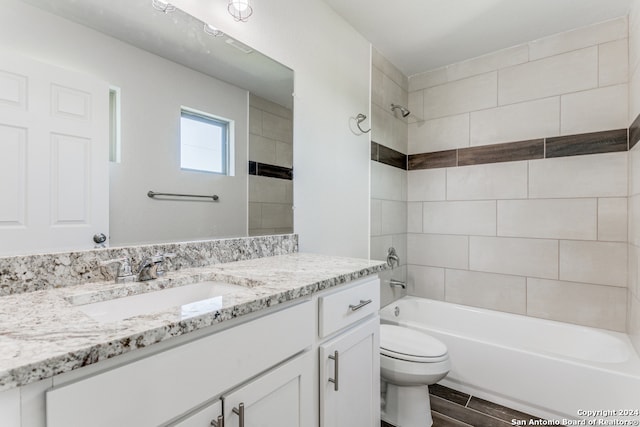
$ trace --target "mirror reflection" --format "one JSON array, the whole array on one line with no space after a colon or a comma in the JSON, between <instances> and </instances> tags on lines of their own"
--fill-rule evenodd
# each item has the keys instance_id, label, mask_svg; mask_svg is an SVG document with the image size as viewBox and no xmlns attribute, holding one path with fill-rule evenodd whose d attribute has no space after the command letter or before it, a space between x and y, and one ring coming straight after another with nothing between
<instances>
[{"instance_id":1,"label":"mirror reflection","mask_svg":"<svg viewBox=\"0 0 640 427\"><path fill-rule=\"evenodd\" d=\"M0 208L0 255L94 248L93 235L104 233L112 246L292 232L293 71L228 36L215 34L212 27L179 10L168 13L153 8L151 0L116 0L108 2L93 0L6 0L0 20L0 48L4 54L0 63L0 143L1 172L0 197L9 201ZM159 193L216 196L208 198L174 196L148 197L150 191ZM52 110L41 117L32 107L48 104Z\"/></svg>"}]
</instances>

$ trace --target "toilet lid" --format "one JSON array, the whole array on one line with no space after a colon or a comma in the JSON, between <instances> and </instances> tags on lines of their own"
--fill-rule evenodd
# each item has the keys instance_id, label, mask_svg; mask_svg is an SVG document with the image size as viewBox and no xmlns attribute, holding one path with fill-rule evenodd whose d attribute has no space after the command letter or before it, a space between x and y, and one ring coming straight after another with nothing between
<instances>
[{"instance_id":1,"label":"toilet lid","mask_svg":"<svg viewBox=\"0 0 640 427\"><path fill-rule=\"evenodd\" d=\"M394 325L384 324L380 326L380 343L381 353L388 356L406 360L419 361L415 359L425 359L424 362L429 361L427 359L441 358L447 354L447 347L441 341L422 332L414 329Z\"/></svg>"}]
</instances>

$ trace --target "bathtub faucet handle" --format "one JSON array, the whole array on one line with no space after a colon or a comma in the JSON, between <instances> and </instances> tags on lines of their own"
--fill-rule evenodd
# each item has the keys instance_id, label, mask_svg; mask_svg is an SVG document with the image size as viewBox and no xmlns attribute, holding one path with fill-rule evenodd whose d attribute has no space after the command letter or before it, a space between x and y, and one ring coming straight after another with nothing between
<instances>
[{"instance_id":1,"label":"bathtub faucet handle","mask_svg":"<svg viewBox=\"0 0 640 427\"><path fill-rule=\"evenodd\" d=\"M400 265L400 263L399 256L398 256L395 248L391 246L388 250L387 260L386 260L389 267L394 268L394 263L396 267Z\"/></svg>"}]
</instances>

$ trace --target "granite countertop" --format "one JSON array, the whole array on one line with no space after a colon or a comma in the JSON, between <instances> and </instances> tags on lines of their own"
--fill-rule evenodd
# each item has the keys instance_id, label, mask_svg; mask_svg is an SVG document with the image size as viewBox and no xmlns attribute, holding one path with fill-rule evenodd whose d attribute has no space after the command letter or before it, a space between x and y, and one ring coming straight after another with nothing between
<instances>
[{"instance_id":1,"label":"granite countertop","mask_svg":"<svg viewBox=\"0 0 640 427\"><path fill-rule=\"evenodd\" d=\"M385 262L299 253L180 270L153 281L116 284L110 282L94 283L0 297L0 391L24 385L85 366L229 320L379 272L386 268ZM214 280L244 286L239 292L222 298L221 305L196 307L186 312L179 306L151 314L138 316L108 323L100 323L79 310L78 305L205 281Z\"/></svg>"}]
</instances>

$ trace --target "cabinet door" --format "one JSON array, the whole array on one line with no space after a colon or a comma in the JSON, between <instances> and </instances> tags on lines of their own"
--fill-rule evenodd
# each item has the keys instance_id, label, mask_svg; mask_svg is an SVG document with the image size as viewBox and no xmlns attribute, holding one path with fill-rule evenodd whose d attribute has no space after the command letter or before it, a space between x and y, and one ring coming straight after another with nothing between
<instances>
[{"instance_id":1,"label":"cabinet door","mask_svg":"<svg viewBox=\"0 0 640 427\"><path fill-rule=\"evenodd\" d=\"M222 415L222 400L217 400L178 422L172 425L172 427L212 427L212 421L218 421L218 417Z\"/></svg>"},{"instance_id":2,"label":"cabinet door","mask_svg":"<svg viewBox=\"0 0 640 427\"><path fill-rule=\"evenodd\" d=\"M307 352L287 363L270 371L264 375L223 397L224 409L225 427L297 427L313 425L312 420L312 377L313 367L311 353ZM240 415L243 411L244 425L240 425Z\"/></svg>"},{"instance_id":3,"label":"cabinet door","mask_svg":"<svg viewBox=\"0 0 640 427\"><path fill-rule=\"evenodd\" d=\"M380 419L379 390L380 386L379 349L379 317L375 316L372 320L347 331L336 338L320 346L320 394L321 406L320 410L322 427L371 427L380 425Z\"/></svg>"}]
</instances>

